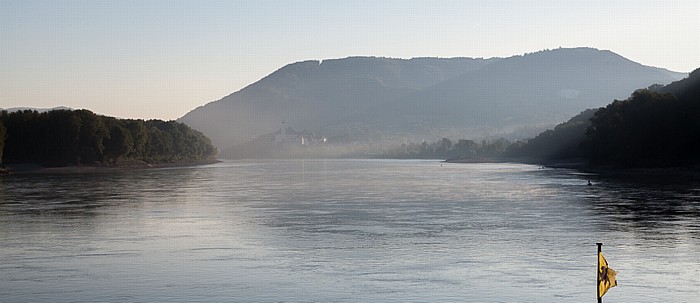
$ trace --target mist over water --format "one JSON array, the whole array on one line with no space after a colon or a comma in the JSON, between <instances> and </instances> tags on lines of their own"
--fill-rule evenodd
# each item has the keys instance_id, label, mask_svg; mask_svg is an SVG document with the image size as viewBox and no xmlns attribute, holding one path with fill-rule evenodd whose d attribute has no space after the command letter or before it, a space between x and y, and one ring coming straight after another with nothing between
<instances>
[{"instance_id":1,"label":"mist over water","mask_svg":"<svg viewBox=\"0 0 700 303\"><path fill-rule=\"evenodd\" d=\"M696 302L700 287L700 185L688 184L611 180L560 169L546 169L520 164L450 164L431 161L361 160L293 160L266 162L233 161L201 167L88 174L18 175L0 177L0 302L496 302L581 302L595 299L596 242L603 242L603 252L617 273L619 286L606 293L605 300L613 302Z\"/></svg>"}]
</instances>

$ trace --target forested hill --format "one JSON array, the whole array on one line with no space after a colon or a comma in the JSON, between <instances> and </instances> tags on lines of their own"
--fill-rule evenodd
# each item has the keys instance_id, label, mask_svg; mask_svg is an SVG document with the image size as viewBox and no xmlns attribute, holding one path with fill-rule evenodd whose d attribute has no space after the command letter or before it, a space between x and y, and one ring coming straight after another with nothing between
<instances>
[{"instance_id":1,"label":"forested hill","mask_svg":"<svg viewBox=\"0 0 700 303\"><path fill-rule=\"evenodd\" d=\"M700 102L700 68L691 73L688 78L675 82L664 87L656 87L649 90L637 90L628 100L616 101L597 111L591 119L591 126L587 129L585 142L582 146L588 158L592 163L634 167L656 167L700 165Z\"/></svg>"},{"instance_id":2,"label":"forested hill","mask_svg":"<svg viewBox=\"0 0 700 303\"><path fill-rule=\"evenodd\" d=\"M41 113L32 109L14 112L0 111L0 158L3 164L26 163L34 163L49 166L92 165L98 164L107 165L128 161L139 161L151 164L196 162L215 159L216 150L207 137L184 124L174 121L148 120L128 120L98 115L86 110L55 110Z\"/></svg>"},{"instance_id":3,"label":"forested hill","mask_svg":"<svg viewBox=\"0 0 700 303\"><path fill-rule=\"evenodd\" d=\"M361 141L359 134L368 130L378 133L386 133L387 128L398 124L403 130L404 122L410 124L416 121L404 121L399 117L383 115L388 111L396 111L402 105L395 100L469 71L474 71L499 59L454 58L448 59L428 58L398 59L367 57L351 57L342 59L297 62L285 66L249 86L222 99L197 108L178 120L202 132L212 139L214 144L221 149L248 142L266 134L280 130L282 120L289 126L301 131L309 131L328 138L343 136L351 132L354 140ZM404 128L404 131L414 133L415 129Z\"/></svg>"},{"instance_id":4,"label":"forested hill","mask_svg":"<svg viewBox=\"0 0 700 303\"><path fill-rule=\"evenodd\" d=\"M540 162L555 162L563 160L580 159L594 165L601 165L623 167L666 167L681 166L690 167L700 165L700 97L700 68L690 74L688 78L663 86L653 86L648 89L638 89L627 100L616 100L605 107L597 110L588 110L551 130L545 132L525 143L514 144L510 148L506 156L523 159L534 159Z\"/></svg>"},{"instance_id":5,"label":"forested hill","mask_svg":"<svg viewBox=\"0 0 700 303\"><path fill-rule=\"evenodd\" d=\"M656 84L668 84L687 75L636 63L609 51L586 48L548 50L506 58L481 59L475 58L429 58L399 59L362 57L300 62L287 65L255 83L222 99L197 108L178 120L204 133L222 150L280 130L282 125L328 138L329 145L338 143L341 138L350 144L368 142L391 144L459 136L473 138L498 135L520 129L548 126L568 118L587 108L595 108L606 105L610 100L624 98L635 89Z\"/></svg>"}]
</instances>

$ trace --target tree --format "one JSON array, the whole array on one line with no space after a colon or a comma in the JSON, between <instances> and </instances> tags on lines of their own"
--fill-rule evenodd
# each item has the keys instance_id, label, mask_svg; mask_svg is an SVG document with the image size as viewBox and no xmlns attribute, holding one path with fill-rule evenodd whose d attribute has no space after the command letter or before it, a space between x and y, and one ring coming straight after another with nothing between
<instances>
[{"instance_id":1,"label":"tree","mask_svg":"<svg viewBox=\"0 0 700 303\"><path fill-rule=\"evenodd\" d=\"M629 99L622 101L617 100L596 112L591 119L591 125L586 132L585 151L590 160L595 163L634 167L639 166L657 166L680 165L694 155L685 155L686 140L694 138L699 134L693 135L688 126L695 118L686 119L681 118L688 114L683 108L683 103L671 94L664 94L646 90L637 90ZM690 116L697 117L697 111Z\"/></svg>"},{"instance_id":2,"label":"tree","mask_svg":"<svg viewBox=\"0 0 700 303\"><path fill-rule=\"evenodd\" d=\"M47 147L51 152L47 154L47 161L55 163L78 163L77 152L80 141L81 120L73 111L65 110L55 110L46 113L47 125Z\"/></svg>"},{"instance_id":3,"label":"tree","mask_svg":"<svg viewBox=\"0 0 700 303\"><path fill-rule=\"evenodd\" d=\"M477 152L479 147L477 143L471 140L460 139L455 145L456 152L458 156L464 156L475 155Z\"/></svg>"},{"instance_id":4,"label":"tree","mask_svg":"<svg viewBox=\"0 0 700 303\"><path fill-rule=\"evenodd\" d=\"M179 122L154 120L146 122L142 120L124 120L98 115L86 110L71 111L67 110L59 110L42 113L27 110L10 113L4 111L0 113L0 123L3 132L0 138L0 154L4 163L35 163L49 165L90 164L112 162L122 159L146 161L151 163L193 161L212 159L216 154L216 150L207 137Z\"/></svg>"},{"instance_id":5,"label":"tree","mask_svg":"<svg viewBox=\"0 0 700 303\"><path fill-rule=\"evenodd\" d=\"M124 120L124 126L129 132L132 139L132 146L131 151L128 155L128 157L133 158L142 158L145 154L145 147L147 143L148 139L148 132L144 120Z\"/></svg>"},{"instance_id":6,"label":"tree","mask_svg":"<svg viewBox=\"0 0 700 303\"><path fill-rule=\"evenodd\" d=\"M436 147L436 152L440 155L446 156L447 155L453 150L453 144L451 140L447 138L442 138L439 142L437 148Z\"/></svg>"},{"instance_id":7,"label":"tree","mask_svg":"<svg viewBox=\"0 0 700 303\"><path fill-rule=\"evenodd\" d=\"M46 136L42 133L42 122L38 112L29 110L8 113L4 110L0 115L0 120L4 125L6 129L3 157L3 163L30 162L29 159L38 159L43 157L39 150L45 150L43 142Z\"/></svg>"},{"instance_id":8,"label":"tree","mask_svg":"<svg viewBox=\"0 0 700 303\"><path fill-rule=\"evenodd\" d=\"M1 120L0 122L0 164L2 164L2 160L4 147L6 131L6 129Z\"/></svg>"},{"instance_id":9,"label":"tree","mask_svg":"<svg viewBox=\"0 0 700 303\"><path fill-rule=\"evenodd\" d=\"M114 161L124 158L130 153L133 146L133 140L131 136L129 131L128 131L118 123L112 122L114 124L109 127L109 137L103 141L105 149L105 155L109 160Z\"/></svg>"},{"instance_id":10,"label":"tree","mask_svg":"<svg viewBox=\"0 0 700 303\"><path fill-rule=\"evenodd\" d=\"M109 131L102 118L87 110L79 110L75 112L81 119L82 123L80 133L80 141L77 153L79 158L79 162L84 163L90 163L104 160L104 149L103 140L109 136Z\"/></svg>"}]
</instances>

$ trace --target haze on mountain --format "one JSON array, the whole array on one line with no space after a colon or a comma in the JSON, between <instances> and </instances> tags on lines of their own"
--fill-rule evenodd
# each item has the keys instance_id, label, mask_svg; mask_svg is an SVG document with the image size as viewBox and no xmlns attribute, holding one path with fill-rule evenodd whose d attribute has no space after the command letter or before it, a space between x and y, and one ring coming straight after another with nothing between
<instances>
[{"instance_id":1,"label":"haze on mountain","mask_svg":"<svg viewBox=\"0 0 700 303\"><path fill-rule=\"evenodd\" d=\"M194 109L178 120L206 134L227 158L227 148L248 142L279 130L282 125L328 138L331 143L383 142L391 143L452 137L472 138L509 132L522 128L551 126L589 108L604 106L612 100L627 97L630 91L655 84L666 84L683 78L685 74L639 64L609 51L586 48L548 50L506 58L477 59L471 58L426 58L400 59L360 57L319 61L307 61L290 64L253 84L222 99Z\"/></svg>"}]
</instances>

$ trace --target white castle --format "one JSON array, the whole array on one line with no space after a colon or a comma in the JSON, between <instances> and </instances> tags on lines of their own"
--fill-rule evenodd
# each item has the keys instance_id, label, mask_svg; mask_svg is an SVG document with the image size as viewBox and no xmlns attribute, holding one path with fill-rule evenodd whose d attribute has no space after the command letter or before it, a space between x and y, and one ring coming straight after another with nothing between
<instances>
[{"instance_id":1,"label":"white castle","mask_svg":"<svg viewBox=\"0 0 700 303\"><path fill-rule=\"evenodd\" d=\"M282 121L282 125L279 131L275 135L275 142L286 143L297 143L303 145L305 144L305 140L303 136L299 135L295 130L290 127L286 126L284 121Z\"/></svg>"}]
</instances>

